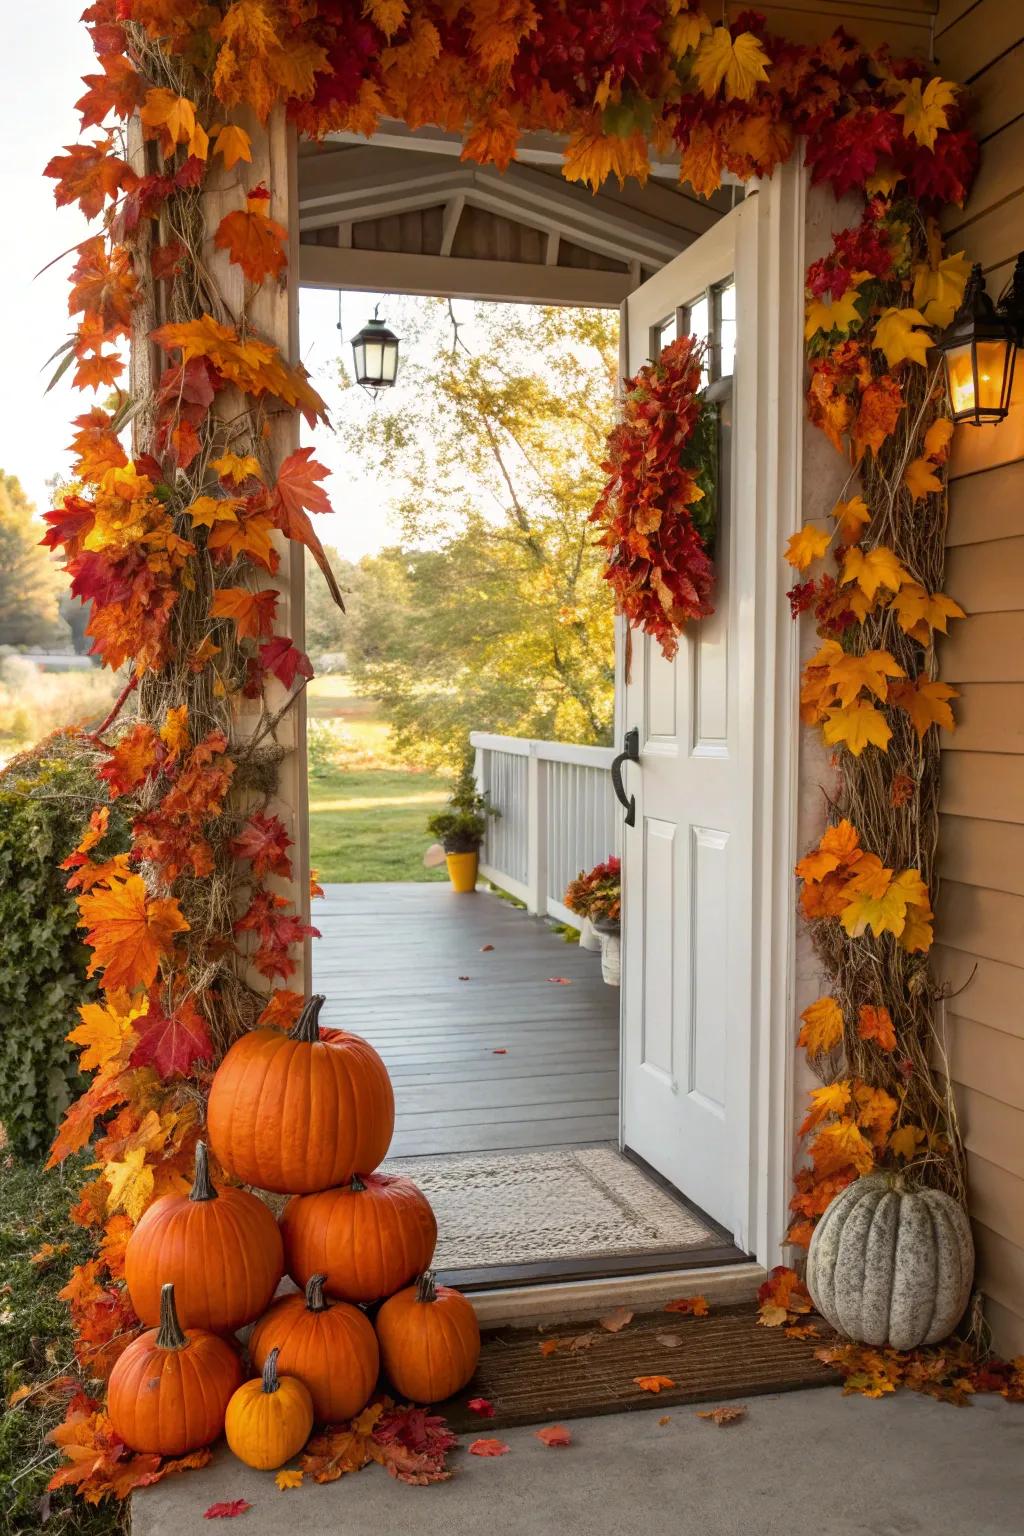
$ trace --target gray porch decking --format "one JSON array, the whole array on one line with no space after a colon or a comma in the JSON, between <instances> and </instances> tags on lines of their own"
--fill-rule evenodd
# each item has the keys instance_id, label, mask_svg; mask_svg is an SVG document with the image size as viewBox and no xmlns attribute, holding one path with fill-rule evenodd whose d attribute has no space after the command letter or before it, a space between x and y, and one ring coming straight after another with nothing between
<instances>
[{"instance_id":1,"label":"gray porch decking","mask_svg":"<svg viewBox=\"0 0 1024 1536\"><path fill-rule=\"evenodd\" d=\"M599 956L565 943L542 921L483 891L456 897L445 883L325 885L325 900L314 903L313 921L323 935L313 943L313 986L328 996L322 1022L360 1033L380 1051L395 1084L397 1117L390 1157L575 1145L615 1140L618 1133L619 991L602 983ZM558 985L551 977L567 977L571 985Z\"/></svg>"}]
</instances>

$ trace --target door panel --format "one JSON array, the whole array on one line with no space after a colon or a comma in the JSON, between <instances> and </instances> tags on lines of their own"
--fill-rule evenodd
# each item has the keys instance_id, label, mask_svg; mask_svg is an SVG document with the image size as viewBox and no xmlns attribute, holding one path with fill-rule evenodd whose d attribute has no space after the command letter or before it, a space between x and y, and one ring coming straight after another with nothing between
<instances>
[{"instance_id":1,"label":"door panel","mask_svg":"<svg viewBox=\"0 0 1024 1536\"><path fill-rule=\"evenodd\" d=\"M747 424L732 422L732 387L712 359L708 396L718 402L721 423L715 613L683 634L676 659L668 663L651 637L633 634L628 674L621 678L624 727L639 727L640 761L626 769L637 806L635 825L624 830L623 1142L732 1233L742 1226L736 1167L750 1109L741 1093L749 1050L751 935L750 893L752 772L744 756L741 714L753 712L754 699L740 697L740 678L754 675L745 653L752 627L742 621L752 595L739 590L735 558L739 542L753 539L753 504L733 505L733 455L745 451ZM627 367L632 375L660 346L717 316L723 359L739 375L744 363L744 292L732 289L736 247L749 212L743 203L627 300Z\"/></svg>"}]
</instances>

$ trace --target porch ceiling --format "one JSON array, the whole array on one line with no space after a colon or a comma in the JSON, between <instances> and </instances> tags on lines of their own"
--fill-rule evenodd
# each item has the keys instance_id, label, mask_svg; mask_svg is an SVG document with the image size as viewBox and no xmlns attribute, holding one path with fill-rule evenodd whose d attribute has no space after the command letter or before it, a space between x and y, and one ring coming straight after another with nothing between
<instances>
[{"instance_id":1,"label":"porch ceiling","mask_svg":"<svg viewBox=\"0 0 1024 1536\"><path fill-rule=\"evenodd\" d=\"M605 187L596 195L563 179L554 140L527 146L527 163L514 163L506 172L459 160L444 135L408 136L398 126L369 143L333 139L322 145L303 144L299 162L300 276L306 285L558 303L617 305L625 295L710 227L732 203L733 192L727 189L712 200L699 199L678 185L675 168L666 166L673 179L653 178L647 186Z\"/></svg>"}]
</instances>

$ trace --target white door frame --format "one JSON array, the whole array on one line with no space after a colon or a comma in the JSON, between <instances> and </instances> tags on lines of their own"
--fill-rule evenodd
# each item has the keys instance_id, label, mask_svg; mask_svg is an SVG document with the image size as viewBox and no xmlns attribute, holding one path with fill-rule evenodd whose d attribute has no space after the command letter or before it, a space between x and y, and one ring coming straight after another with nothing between
<instances>
[{"instance_id":1,"label":"white door frame","mask_svg":"<svg viewBox=\"0 0 1024 1536\"><path fill-rule=\"evenodd\" d=\"M733 503L747 497L756 510L754 547L736 551L749 576L740 588L755 594L740 618L750 643L738 648L745 668L752 657L754 677L740 677L740 697L754 697L755 711L741 719L741 750L753 767L750 1038L738 1085L750 1108L737 1140L733 1172L738 1245L768 1269L782 1261L794 1154L793 1002L795 994L795 909L792 870L796 860L799 638L786 603L782 553L788 536L800 526L803 406L804 240L807 175L797 157L747 194L755 217L745 219L736 250L737 330L745 350L744 366L736 371L733 420L755 420L755 453L733 462ZM620 1135L625 1034L625 1017L620 1018ZM619 737L625 724L618 698L615 718ZM628 913L624 915L624 944L629 944Z\"/></svg>"}]
</instances>

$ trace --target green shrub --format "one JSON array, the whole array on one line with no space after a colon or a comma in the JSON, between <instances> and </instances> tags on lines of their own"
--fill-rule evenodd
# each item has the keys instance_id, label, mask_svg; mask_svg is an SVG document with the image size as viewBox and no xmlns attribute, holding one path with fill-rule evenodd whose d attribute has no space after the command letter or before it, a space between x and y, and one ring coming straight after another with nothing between
<instances>
[{"instance_id":1,"label":"green shrub","mask_svg":"<svg viewBox=\"0 0 1024 1536\"><path fill-rule=\"evenodd\" d=\"M62 732L12 761L0 776L0 1122L14 1151L35 1157L46 1151L63 1110L83 1085L76 1068L77 1050L64 1038L76 1022L77 1007L95 994L96 986L85 975L89 952L82 942L74 898L67 893L60 864L76 845L104 786L95 776L102 755L81 736ZM114 826L102 849L103 853L128 846L124 826Z\"/></svg>"},{"instance_id":2,"label":"green shrub","mask_svg":"<svg viewBox=\"0 0 1024 1536\"><path fill-rule=\"evenodd\" d=\"M448 854L471 852L480 848L486 835L488 817L497 817L501 814L478 789L475 779L473 755L470 751L465 757L461 770L452 788L447 809L430 817L426 829L439 840Z\"/></svg>"}]
</instances>

